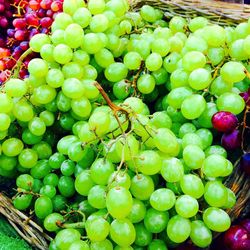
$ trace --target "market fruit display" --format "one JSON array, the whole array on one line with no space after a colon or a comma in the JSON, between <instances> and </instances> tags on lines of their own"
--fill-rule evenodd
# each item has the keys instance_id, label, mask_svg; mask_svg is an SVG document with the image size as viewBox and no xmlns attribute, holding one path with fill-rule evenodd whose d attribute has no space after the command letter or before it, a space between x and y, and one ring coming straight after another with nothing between
<instances>
[{"instance_id":1,"label":"market fruit display","mask_svg":"<svg viewBox=\"0 0 250 250\"><path fill-rule=\"evenodd\" d=\"M214 233L226 232L232 224L226 210L232 208L236 202L235 194L222 183L233 172L233 165L227 156L227 151L241 147L242 139L240 118L249 102L249 66L247 62L250 56L250 22L240 24L236 27L224 27L211 23L204 16L187 20L177 15L168 22L164 18L163 12L145 4L138 12L130 10L127 0L90 0L86 3L81 0L63 0L63 12L56 15L49 34L40 33L33 36L28 44L31 50L39 55L28 62L28 75L24 80L13 76L2 85L0 96L0 175L15 179L17 192L13 199L14 208L24 211L34 211L34 218L54 239L50 245L50 250L101 249L165 249L174 248L188 240L198 247L205 248L211 244ZM249 154L242 156L242 168L249 172Z\"/></svg>"}]
</instances>

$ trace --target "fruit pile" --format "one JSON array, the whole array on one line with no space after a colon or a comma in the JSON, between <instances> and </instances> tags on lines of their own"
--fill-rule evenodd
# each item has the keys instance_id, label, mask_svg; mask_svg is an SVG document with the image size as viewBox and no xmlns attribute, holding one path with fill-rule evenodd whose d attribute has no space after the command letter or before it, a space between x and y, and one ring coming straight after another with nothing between
<instances>
[{"instance_id":1,"label":"fruit pile","mask_svg":"<svg viewBox=\"0 0 250 250\"><path fill-rule=\"evenodd\" d=\"M28 50L29 46L29 41L36 33L49 33L51 25L57 13L62 12L62 0L58 0L54 1L50 0L14 0L8 1L4 0L0 0L0 26L1 30L0 35L0 72L0 84L6 81L10 76L14 67L24 52ZM16 75L23 79L28 75L27 67L29 62L32 58L37 57L37 53L32 53L24 58L21 69L20 68Z\"/></svg>"},{"instance_id":2,"label":"fruit pile","mask_svg":"<svg viewBox=\"0 0 250 250\"><path fill-rule=\"evenodd\" d=\"M40 54L40 58L32 58L28 65L29 76L25 79L11 78L2 87L0 95L0 175L16 179L17 192L12 201L18 210L34 211L34 219L44 227L54 237L50 250L101 249L156 249L163 250L175 247L189 239L198 247L208 247L212 241L212 232L223 232L229 229L231 222L225 210L233 207L236 201L235 194L222 183L233 172L233 165L227 158L227 151L217 143L223 131L222 143L226 149L235 149L241 145L241 123L237 120L249 103L249 66L247 61L250 57L250 22L226 28L211 23L205 17L196 17L188 21L176 15L167 23L161 11L145 4L138 12L129 11L127 0L89 0L87 4L81 0L64 0L62 13L57 14L51 28L51 34L37 34L31 38L29 45L32 51ZM245 169L249 168L249 156L242 160ZM33 0L30 7L36 6Z\"/></svg>"}]
</instances>

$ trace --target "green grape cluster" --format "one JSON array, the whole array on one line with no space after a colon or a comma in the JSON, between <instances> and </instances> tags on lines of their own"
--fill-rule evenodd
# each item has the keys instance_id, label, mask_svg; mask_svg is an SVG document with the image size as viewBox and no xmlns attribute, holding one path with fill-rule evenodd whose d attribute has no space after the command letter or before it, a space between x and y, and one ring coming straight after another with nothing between
<instances>
[{"instance_id":1,"label":"green grape cluster","mask_svg":"<svg viewBox=\"0 0 250 250\"><path fill-rule=\"evenodd\" d=\"M246 60L250 58L250 23L242 23L235 28L229 27L225 28L211 23L203 17L196 17L189 21L176 15L168 23L163 17L163 12L145 4L138 12L129 11L127 0L89 0L87 4L81 0L64 0L64 11L56 16L50 35L38 34L31 39L30 46L34 52L40 53L41 58L32 59L28 66L30 77L24 80L10 79L2 89L0 95L0 175L16 179L18 192L13 201L15 207L20 210L34 209L34 213L47 231L55 234L49 250L67 250L134 249L165 250L170 246L177 246L189 238L197 247L208 247L212 241L212 232L224 232L230 227L230 218L224 210L233 207L236 201L235 194L222 183L233 172L233 165L227 158L227 153L223 147L214 144L211 117L218 111L229 111L238 116L246 106L238 88L249 88L248 67Z\"/></svg>"}]
</instances>

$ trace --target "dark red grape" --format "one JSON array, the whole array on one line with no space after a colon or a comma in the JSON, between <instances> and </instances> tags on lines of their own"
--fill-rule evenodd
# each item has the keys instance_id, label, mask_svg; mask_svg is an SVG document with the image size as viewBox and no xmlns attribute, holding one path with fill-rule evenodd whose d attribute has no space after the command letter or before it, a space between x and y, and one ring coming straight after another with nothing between
<instances>
[{"instance_id":1,"label":"dark red grape","mask_svg":"<svg viewBox=\"0 0 250 250\"><path fill-rule=\"evenodd\" d=\"M224 243L226 247L230 250L249 250L250 248L250 235L245 228L244 228L240 226L236 225L237 226L233 226L225 233L224 238Z\"/></svg>"},{"instance_id":2,"label":"dark red grape","mask_svg":"<svg viewBox=\"0 0 250 250\"><path fill-rule=\"evenodd\" d=\"M240 222L240 225L245 228L248 232L249 234L250 232L250 219L244 219L244 220Z\"/></svg>"},{"instance_id":3,"label":"dark red grape","mask_svg":"<svg viewBox=\"0 0 250 250\"><path fill-rule=\"evenodd\" d=\"M212 120L213 127L217 130L221 132L223 132L227 133L232 131L236 128L238 124L238 120L236 116L230 112L224 111L219 111L213 115Z\"/></svg>"},{"instance_id":4,"label":"dark red grape","mask_svg":"<svg viewBox=\"0 0 250 250\"><path fill-rule=\"evenodd\" d=\"M24 18L16 18L18 19L14 19L13 24L13 26L17 29L25 29L26 27L26 22Z\"/></svg>"},{"instance_id":5,"label":"dark red grape","mask_svg":"<svg viewBox=\"0 0 250 250\"><path fill-rule=\"evenodd\" d=\"M241 135L239 131L237 130L235 130L229 133L224 133L221 139L221 143L224 148L228 150L233 150L239 148L241 145Z\"/></svg>"},{"instance_id":6,"label":"dark red grape","mask_svg":"<svg viewBox=\"0 0 250 250\"><path fill-rule=\"evenodd\" d=\"M27 14L25 17L25 19L28 24L28 25L36 27L40 26L39 25L39 21L38 17L34 14Z\"/></svg>"},{"instance_id":7,"label":"dark red grape","mask_svg":"<svg viewBox=\"0 0 250 250\"><path fill-rule=\"evenodd\" d=\"M50 17L45 17L41 19L40 22L41 26L44 28L49 28L51 25L53 21ZM53 11L52 14L53 16Z\"/></svg>"}]
</instances>

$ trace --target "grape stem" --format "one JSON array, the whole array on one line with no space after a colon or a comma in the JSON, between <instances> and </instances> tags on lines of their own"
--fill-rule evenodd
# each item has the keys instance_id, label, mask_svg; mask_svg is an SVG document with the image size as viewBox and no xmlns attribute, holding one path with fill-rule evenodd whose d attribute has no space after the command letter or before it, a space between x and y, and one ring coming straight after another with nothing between
<instances>
[{"instance_id":1,"label":"grape stem","mask_svg":"<svg viewBox=\"0 0 250 250\"><path fill-rule=\"evenodd\" d=\"M68 223L65 223L60 221L56 221L56 225L61 228L76 228L80 229L81 228L85 228L85 222Z\"/></svg>"},{"instance_id":2,"label":"grape stem","mask_svg":"<svg viewBox=\"0 0 250 250\"><path fill-rule=\"evenodd\" d=\"M143 70L144 65L144 61L142 61L140 65L140 67L138 71L134 77L131 85L133 87L134 91L134 95L138 94L137 93L137 82L140 75Z\"/></svg>"},{"instance_id":3,"label":"grape stem","mask_svg":"<svg viewBox=\"0 0 250 250\"><path fill-rule=\"evenodd\" d=\"M19 70L21 66L23 61L28 55L32 53L32 49L30 48L24 52L17 61L14 67L13 68L14 72L13 73L13 78L17 78L18 76Z\"/></svg>"}]
</instances>

